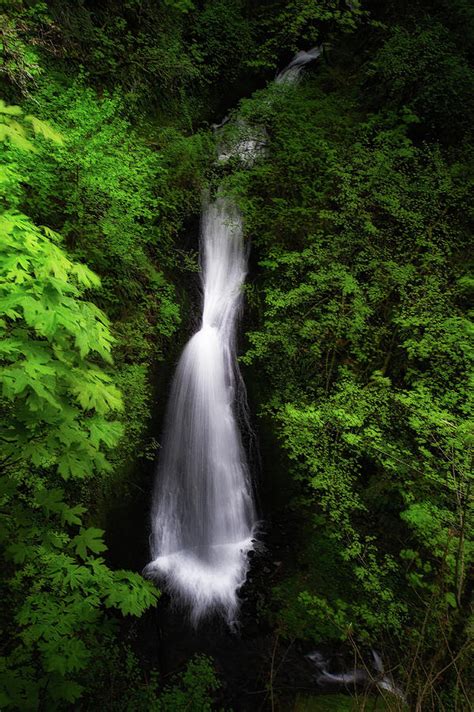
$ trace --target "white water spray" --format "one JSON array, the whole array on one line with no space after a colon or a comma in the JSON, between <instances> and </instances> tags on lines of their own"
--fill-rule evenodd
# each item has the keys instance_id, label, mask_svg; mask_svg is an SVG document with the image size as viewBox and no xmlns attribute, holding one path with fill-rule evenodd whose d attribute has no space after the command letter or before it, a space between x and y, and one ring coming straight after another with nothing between
<instances>
[{"instance_id":1,"label":"white water spray","mask_svg":"<svg viewBox=\"0 0 474 712\"><path fill-rule=\"evenodd\" d=\"M164 582L173 597L190 608L191 621L195 624L212 610L221 613L229 623L235 620L238 605L237 590L245 581L248 568L248 553L253 548L256 520L249 469L236 415L237 389L240 379L236 358L235 339L236 325L242 302L242 288L247 268L247 257L243 239L241 214L230 199L220 197L205 205L202 218L201 239L203 302L202 326L185 347L173 380L167 413L152 508L151 562L146 573ZM303 65L316 57L312 49L303 59L298 55L289 66L290 74L281 82L295 82ZM242 147L238 142L235 153L244 163L248 161L248 147L245 141ZM252 147L252 156L258 149L256 142Z\"/></svg>"}]
</instances>

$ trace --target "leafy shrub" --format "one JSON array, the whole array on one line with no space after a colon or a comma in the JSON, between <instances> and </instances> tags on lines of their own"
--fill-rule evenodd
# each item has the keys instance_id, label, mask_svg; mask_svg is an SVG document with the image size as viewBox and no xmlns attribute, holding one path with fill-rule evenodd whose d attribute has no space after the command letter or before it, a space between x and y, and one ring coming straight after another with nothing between
<instances>
[{"instance_id":1,"label":"leafy shrub","mask_svg":"<svg viewBox=\"0 0 474 712\"><path fill-rule=\"evenodd\" d=\"M114 621L105 612L109 607L136 617L157 600L158 591L136 573L110 570L100 554L106 550L101 530L84 523L85 507L72 501L75 493L74 481L110 469L106 454L119 440L123 428L109 417L122 408L121 396L103 365L112 363L111 352L112 339L106 315L84 298L86 290L100 285L100 279L85 265L71 260L62 249L59 236L47 227L39 228L16 208L21 192L16 188L2 195L0 263L0 329L2 333L0 356L2 467L0 490L3 513L0 522L0 538L4 546L4 617L9 640L1 664L1 703L3 708L36 709L43 703L51 708L75 702L82 694L81 674L93 661L104 635L114 629ZM14 144L28 149L30 140L20 108L3 106L4 137ZM4 169L2 187L9 189L20 179L13 164ZM47 126L30 119L32 126L48 136ZM50 138L60 139L51 130Z\"/></svg>"}]
</instances>

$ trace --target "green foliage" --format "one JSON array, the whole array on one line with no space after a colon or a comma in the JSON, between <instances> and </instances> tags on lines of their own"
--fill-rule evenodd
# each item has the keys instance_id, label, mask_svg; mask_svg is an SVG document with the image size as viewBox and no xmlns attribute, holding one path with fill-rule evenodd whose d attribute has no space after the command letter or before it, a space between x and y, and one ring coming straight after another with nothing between
<instances>
[{"instance_id":1,"label":"green foliage","mask_svg":"<svg viewBox=\"0 0 474 712\"><path fill-rule=\"evenodd\" d=\"M181 320L175 292L168 277L170 270L180 269L181 255L174 247L177 232L184 218L199 206L199 194L207 147L206 139L200 134L187 140L180 131L167 129L156 133L154 140L162 146L160 153L142 138L125 117L124 103L119 93L99 99L81 79L67 88L51 82L36 93L36 100L54 114L67 143L52 150L44 140L37 143L41 159L22 156L12 150L11 157L27 178L25 199L37 224L47 222L62 234L71 254L78 260L85 262L101 275L101 283L85 285L94 290L94 301L107 311L115 338L116 365L113 381L122 385L126 400L121 419L126 429L126 436L113 456L118 481L138 452L149 451L151 444L144 443L151 406L150 367L163 353ZM101 392L95 376L90 388L81 387L82 405L86 407L94 405ZM96 335L88 329L91 341L96 341Z\"/></svg>"},{"instance_id":2,"label":"green foliage","mask_svg":"<svg viewBox=\"0 0 474 712\"><path fill-rule=\"evenodd\" d=\"M13 146L21 150L36 152L36 148L28 137L28 132L27 127L24 122L31 125L35 135L39 135L58 144L62 144L63 140L60 134L56 131L48 124L31 115L23 116L23 110L18 106L14 106L6 105L4 101L0 99L0 141L8 140ZM23 124L19 118L23 118Z\"/></svg>"},{"instance_id":3,"label":"green foliage","mask_svg":"<svg viewBox=\"0 0 474 712\"><path fill-rule=\"evenodd\" d=\"M24 94L29 93L40 75L48 72L51 61L65 73L76 74L79 66L87 67L97 83L103 86L121 86L130 102L144 104L151 99L156 106L157 99L174 111L185 87L200 77L193 47L189 48L183 38L187 14L193 7L191 0L173 0L157 3L151 0L141 1L131 0L124 4L111 0L104 3L89 5L72 1L29 2L14 0L0 16L5 54L3 73L6 79L18 86Z\"/></svg>"},{"instance_id":4,"label":"green foliage","mask_svg":"<svg viewBox=\"0 0 474 712\"><path fill-rule=\"evenodd\" d=\"M73 244L75 254L81 257L87 252L89 262L100 272L113 269L111 276L122 280L116 291L126 295L127 281L135 284L134 276L147 271L147 264L143 249L146 245L158 242L159 234L156 223L164 209L164 201L158 191L164 175L163 161L160 155L149 150L121 115L123 107L119 96L105 98L98 102L93 91L79 84L66 89L49 85L37 99L58 117L58 122L67 138L67 145L48 155L44 150L42 165L31 164L24 167L32 176L32 208L38 217L46 214L55 215L57 225L67 241Z\"/></svg>"},{"instance_id":5,"label":"green foliage","mask_svg":"<svg viewBox=\"0 0 474 712\"><path fill-rule=\"evenodd\" d=\"M252 67L276 68L283 52L294 53L306 46L314 46L336 34L353 32L364 16L359 0L349 3L341 3L336 0L326 0L316 3L309 0L291 0L287 2L277 2L269 13L266 2L256 6L255 12L259 34L262 40L253 57L249 58L248 64Z\"/></svg>"},{"instance_id":6,"label":"green foliage","mask_svg":"<svg viewBox=\"0 0 474 712\"><path fill-rule=\"evenodd\" d=\"M8 604L17 608L6 626L11 638L11 648L2 660L1 680L2 704L6 709L37 709L41 699L54 708L75 701L83 692L82 677L97 655L104 640L115 628L114 620L104 614L104 609L113 608L125 615L138 616L157 600L157 590L136 573L109 570L103 559L94 555L106 549L98 529L81 527L78 534L71 536L82 521L83 507L66 505L61 489L28 488L27 479L15 490L8 481L2 483L3 507L8 508L9 516L2 524L1 539L6 545L7 572L15 564L9 583Z\"/></svg>"},{"instance_id":7,"label":"green foliage","mask_svg":"<svg viewBox=\"0 0 474 712\"><path fill-rule=\"evenodd\" d=\"M260 266L249 292L257 326L247 334L248 348L241 360L266 376L260 387L262 415L271 418L289 462L289 473L298 486L291 506L301 515L297 561L275 588L269 612L283 634L316 640L339 639L370 641L399 638L406 685L425 705L430 683L423 682L419 661L424 655L437 670L450 663L450 652L435 653L440 636L466 661L466 631L459 639L454 631L465 625L466 572L472 553L469 489L472 466L471 435L472 394L468 385L474 359L466 294L470 277L466 259L472 226L472 148L468 142L462 155L418 140L421 125L439 130L441 108L434 97L431 105L422 92L442 93L445 72L415 93L410 82L414 64L406 65L390 35L373 62L360 68L358 78L349 88L334 69L319 67L319 77L297 88L267 90L241 105L246 120L264 125L269 136L267 160L229 179L228 186L240 197ZM362 90L368 71L384 66L383 93L393 99L376 108L372 95L366 103ZM458 95L442 117L457 133L470 131L465 121L453 123L462 103ZM449 79L453 91L464 92L465 84ZM452 61L440 53L453 66L465 62L458 54ZM425 45L437 53L434 35ZM408 109L402 84L412 96ZM423 103L422 116L413 113Z\"/></svg>"},{"instance_id":8,"label":"green foliage","mask_svg":"<svg viewBox=\"0 0 474 712\"><path fill-rule=\"evenodd\" d=\"M209 695L214 692L221 686L217 679L210 659L205 656L197 656L189 663L185 672L180 676L179 685L166 688L160 697L155 709L160 712L178 712L193 709L203 712L212 712L212 700Z\"/></svg>"},{"instance_id":9,"label":"green foliage","mask_svg":"<svg viewBox=\"0 0 474 712\"><path fill-rule=\"evenodd\" d=\"M49 230L41 232L27 217L12 211L5 211L0 219L2 235L1 258L0 308L2 316L2 364L0 372L2 396L6 401L8 418L1 431L5 456L14 459L19 456L37 467L57 465L59 474L64 478L88 476L95 468L106 469L106 461L97 447L102 440L110 447L116 443L121 432L117 422L107 422L107 412L122 408L120 394L110 382L110 377L88 358L94 354L109 362L112 339L105 315L92 304L78 299L84 288L98 283L97 277L86 267L68 259L57 243L57 237ZM83 412L90 415L84 419Z\"/></svg>"},{"instance_id":10,"label":"green foliage","mask_svg":"<svg viewBox=\"0 0 474 712\"><path fill-rule=\"evenodd\" d=\"M396 26L391 29L392 34L369 64L367 71L370 84L387 104L405 104L411 107L424 123L431 135L436 134L442 142L459 140L460 135L471 127L468 118L474 109L474 75L467 56L460 49L458 38L454 37L446 26L429 20L424 24L417 25L415 32Z\"/></svg>"},{"instance_id":11,"label":"green foliage","mask_svg":"<svg viewBox=\"0 0 474 712\"><path fill-rule=\"evenodd\" d=\"M0 707L10 709L210 710L218 684L209 660L197 657L176 682L160 681L118 636L122 616L139 616L156 601L157 591L136 573L109 568L102 524L120 492L140 489L141 463L154 457L157 445L148 432L157 362L174 357L189 277L198 265L189 241L208 177L230 172L213 167L213 141L203 127L268 77L296 51L324 42L325 55L298 88L272 86L240 105L240 117L267 130L267 159L227 178L228 186L240 199L258 263L248 290L250 311L244 364L257 373L259 409L280 441L294 497L287 506L297 520L295 561L276 576L267 614L282 637L357 645L387 642L412 708L461 710L466 693L462 683L469 634L467 570L472 560L470 485L472 436L471 412L472 328L468 304L473 282L467 257L472 229L472 66L474 14L467 0L371 3L371 19L361 2L139 0L91 2L0 2L1 80L8 103L0 102L0 139L5 159L0 172L0 350L1 420L0 538L4 547L2 594L5 643L0 661ZM296 705L317 708L319 701L301 699Z\"/></svg>"},{"instance_id":12,"label":"green foliage","mask_svg":"<svg viewBox=\"0 0 474 712\"><path fill-rule=\"evenodd\" d=\"M25 37L25 33L31 26L31 20L36 17L46 9L46 5L41 2L36 3L33 7L26 9L20 19L18 12L20 3L15 3L3 0L0 4L0 35L1 39L0 46L2 57L0 65L0 78L5 79L23 92L27 91L28 85L38 77L42 71L37 50Z\"/></svg>"},{"instance_id":13,"label":"green foliage","mask_svg":"<svg viewBox=\"0 0 474 712\"><path fill-rule=\"evenodd\" d=\"M0 381L3 412L0 427L2 445L0 491L1 502L0 537L4 550L4 617L10 640L3 654L0 667L2 708L35 709L45 703L49 709L75 702L82 695L81 672L90 665L101 637L113 624L104 611L113 607L124 615L140 616L159 596L153 585L131 572L110 570L98 555L106 550L101 530L84 524L85 507L70 502L74 487L67 492L55 483L83 478L110 468L104 451L116 445L122 433L121 425L108 416L122 407L121 396L102 364L111 364L111 336L108 319L93 303L84 300L85 290L99 287L100 280L88 267L69 258L61 246L59 236L47 227L40 228L16 209L22 192L16 188L1 195L0 300L1 321ZM35 132L58 142L57 133L38 120L26 117ZM20 180L13 163L6 167L1 189L13 187ZM20 148L30 147L24 124L13 125L7 122L6 127L26 138ZM22 115L16 107L3 107L5 117ZM12 141L11 132L2 138Z\"/></svg>"},{"instance_id":14,"label":"green foliage","mask_svg":"<svg viewBox=\"0 0 474 712\"><path fill-rule=\"evenodd\" d=\"M131 650L120 648L111 641L112 645L109 653L103 658L90 682L90 696L91 704L100 705L102 709L118 712L134 710L150 710L150 712L183 712L191 710L198 712L209 712L214 709L213 700L214 694L220 687L211 659L203 655L196 655L189 662L183 672L174 675L164 683L153 671L148 679L144 679L141 669L141 662Z\"/></svg>"},{"instance_id":15,"label":"green foliage","mask_svg":"<svg viewBox=\"0 0 474 712\"><path fill-rule=\"evenodd\" d=\"M200 52L204 65L203 69L207 81L212 81L219 77L219 81L230 81L238 77L241 73L248 58L254 51L254 42L251 25L245 16L245 0L208 0L197 17L196 28Z\"/></svg>"},{"instance_id":16,"label":"green foliage","mask_svg":"<svg viewBox=\"0 0 474 712\"><path fill-rule=\"evenodd\" d=\"M277 1L269 3L264 0L208 0L198 3L188 0L129 0L125 3L109 0L99 3L77 3L72 0L52 0L47 3L17 0L4 17L11 38L8 45L11 68L7 64L6 78L27 93L45 70L51 79L50 65L69 76L76 76L78 66L86 69L95 87L121 90L128 106L159 114L161 122L187 129L198 126L202 119L213 121L215 110L221 111L235 102L235 90L243 80L252 80L251 72L264 73L270 78L275 68L301 47L331 39L339 33L352 33L366 14L357 0L349 4L331 0L315 3L308 0Z\"/></svg>"}]
</instances>

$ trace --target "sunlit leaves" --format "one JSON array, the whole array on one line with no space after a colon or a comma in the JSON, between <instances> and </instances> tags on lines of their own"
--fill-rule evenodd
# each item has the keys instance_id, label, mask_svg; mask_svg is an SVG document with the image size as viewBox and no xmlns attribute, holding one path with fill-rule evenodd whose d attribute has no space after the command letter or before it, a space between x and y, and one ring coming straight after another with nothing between
<instances>
[{"instance_id":1,"label":"sunlit leaves","mask_svg":"<svg viewBox=\"0 0 474 712\"><path fill-rule=\"evenodd\" d=\"M71 268L71 272L77 279L85 288L98 287L100 286L100 278L85 265L79 263L75 263Z\"/></svg>"},{"instance_id":2,"label":"sunlit leaves","mask_svg":"<svg viewBox=\"0 0 474 712\"><path fill-rule=\"evenodd\" d=\"M2 472L7 474L0 479L0 530L13 624L9 652L0 665L1 706L37 710L39 698L47 688L47 706L74 704L83 692L77 676L89 665L97 639L111 628L104 616L103 608L113 608L125 614L139 615L157 600L157 590L138 575L111 571L99 555L107 550L102 529L87 525L85 506L74 503L78 491L66 483L106 472L111 468L104 452L116 446L122 434L122 426L109 416L122 408L121 394L103 365L112 363L111 350L113 341L106 315L84 296L87 289L100 288L100 280L86 265L72 260L61 246L61 237L48 227L39 227L16 208L17 192L11 188L19 183L20 177L13 168L0 185L4 208L0 218L0 396L3 408L0 426ZM12 117L22 115L14 106L6 109L2 103L0 113L7 118L0 125L0 140L7 138L17 148L29 149L30 134L22 124L16 125ZM27 116L34 132L60 144L62 139L48 124Z\"/></svg>"},{"instance_id":3,"label":"sunlit leaves","mask_svg":"<svg viewBox=\"0 0 474 712\"><path fill-rule=\"evenodd\" d=\"M7 140L16 148L20 150L36 153L37 149L31 139L31 133L42 136L46 139L55 143L60 144L64 143L63 139L60 133L54 129L49 123L42 121L31 115L23 116L23 111L21 107L8 105L2 100L0 100L0 142ZM28 132L28 125L32 126Z\"/></svg>"},{"instance_id":4,"label":"sunlit leaves","mask_svg":"<svg viewBox=\"0 0 474 712\"><path fill-rule=\"evenodd\" d=\"M22 405L14 410L14 417L3 428L14 452L15 442L25 444L23 455L29 455L29 445L25 440L34 441L30 456L36 464L45 463L49 456L57 459L59 473L65 478L90 476L97 467L103 470L103 463L96 453L102 443L111 448L117 441L121 432L117 424L108 427L103 420L103 437L98 436L100 418L93 421L94 435L79 423L86 413L103 415L122 408L121 395L105 372L86 360L93 352L109 363L112 340L105 315L93 304L79 300L83 289L101 284L98 279L86 266L71 261L57 244L58 237L50 231L40 231L22 214L7 211L0 218L0 227L4 238L0 247L0 311L3 315L0 375L3 396L13 402L19 399ZM55 424L56 432L44 428L46 423L50 427Z\"/></svg>"},{"instance_id":5,"label":"sunlit leaves","mask_svg":"<svg viewBox=\"0 0 474 712\"><path fill-rule=\"evenodd\" d=\"M61 134L57 131L47 122L43 121L32 115L25 116L25 121L29 122L32 126L33 130L36 135L40 135L49 140L57 144L64 145L64 140Z\"/></svg>"},{"instance_id":6,"label":"sunlit leaves","mask_svg":"<svg viewBox=\"0 0 474 712\"><path fill-rule=\"evenodd\" d=\"M0 114L8 116L19 116L23 113L21 107L13 105L7 105L4 100L0 99Z\"/></svg>"}]
</instances>

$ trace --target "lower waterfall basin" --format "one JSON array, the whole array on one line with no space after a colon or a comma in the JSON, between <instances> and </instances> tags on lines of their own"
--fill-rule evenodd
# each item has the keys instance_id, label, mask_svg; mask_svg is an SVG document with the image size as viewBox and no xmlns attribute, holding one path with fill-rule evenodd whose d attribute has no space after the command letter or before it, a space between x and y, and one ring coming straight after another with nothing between
<instances>
[{"instance_id":1,"label":"lower waterfall basin","mask_svg":"<svg viewBox=\"0 0 474 712\"><path fill-rule=\"evenodd\" d=\"M252 531L248 537L237 542L219 543L204 547L183 550L155 558L146 568L147 574L156 579L165 579L166 588L176 601L190 608L190 620L195 625L210 612L221 612L229 624L233 623L237 613L238 603L237 591L245 581L249 566L248 555L256 543Z\"/></svg>"}]
</instances>

